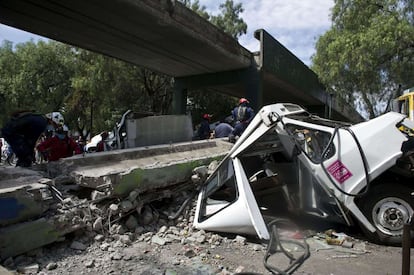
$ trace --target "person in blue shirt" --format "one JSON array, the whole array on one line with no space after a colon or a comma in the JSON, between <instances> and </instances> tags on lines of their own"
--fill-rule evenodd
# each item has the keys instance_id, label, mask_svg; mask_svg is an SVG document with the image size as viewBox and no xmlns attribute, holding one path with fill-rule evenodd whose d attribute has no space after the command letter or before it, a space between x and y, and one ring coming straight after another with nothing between
<instances>
[{"instance_id":1,"label":"person in blue shirt","mask_svg":"<svg viewBox=\"0 0 414 275\"><path fill-rule=\"evenodd\" d=\"M228 123L227 123L225 119L223 119L215 126L214 133L214 137L216 138L220 138L227 137L232 133L233 129L233 127Z\"/></svg>"},{"instance_id":2,"label":"person in blue shirt","mask_svg":"<svg viewBox=\"0 0 414 275\"><path fill-rule=\"evenodd\" d=\"M198 139L202 140L205 139L209 139L211 136L212 130L211 132L210 123L212 115L208 114L204 114L202 117L202 120L199 127L197 135Z\"/></svg>"},{"instance_id":3,"label":"person in blue shirt","mask_svg":"<svg viewBox=\"0 0 414 275\"><path fill-rule=\"evenodd\" d=\"M233 137L237 137L241 136L255 115L254 110L250 107L248 106L249 102L246 98L240 98L239 103L239 105L232 110L232 116L235 124L234 125L234 129L232 133Z\"/></svg>"}]
</instances>

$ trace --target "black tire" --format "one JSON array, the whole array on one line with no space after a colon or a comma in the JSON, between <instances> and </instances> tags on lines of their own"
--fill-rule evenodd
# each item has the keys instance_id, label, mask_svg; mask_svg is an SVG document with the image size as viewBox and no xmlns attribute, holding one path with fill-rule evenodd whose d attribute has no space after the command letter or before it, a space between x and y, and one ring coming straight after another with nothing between
<instances>
[{"instance_id":1,"label":"black tire","mask_svg":"<svg viewBox=\"0 0 414 275\"><path fill-rule=\"evenodd\" d=\"M376 243L391 245L402 245L403 225L408 222L410 218L414 213L414 196L411 194L414 190L405 186L397 184L389 185L382 185L372 186L372 191L361 199L360 203L361 209L367 218L375 228L376 232L373 233L367 229L361 224L362 229L367 237L372 241ZM413 241L414 237L413 230L411 230L411 240Z\"/></svg>"}]
</instances>

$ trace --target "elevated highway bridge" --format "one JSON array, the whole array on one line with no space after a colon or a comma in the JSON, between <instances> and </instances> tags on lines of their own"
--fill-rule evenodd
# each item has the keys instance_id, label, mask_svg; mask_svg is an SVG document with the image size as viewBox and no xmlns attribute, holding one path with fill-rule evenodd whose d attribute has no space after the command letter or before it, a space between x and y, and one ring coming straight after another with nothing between
<instances>
[{"instance_id":1,"label":"elevated highway bridge","mask_svg":"<svg viewBox=\"0 0 414 275\"><path fill-rule=\"evenodd\" d=\"M204 88L207 92L212 90L238 97L248 97L256 111L263 105L278 102L290 102L302 105L309 110L322 116L351 121L358 121L362 120L355 110L342 106L328 94L318 80L317 75L288 50L264 30L257 30L254 35L260 44L260 51L253 53L243 47L234 39L178 2L171 0L6 0L0 0L0 22L7 25L59 41L106 55L174 77L175 83L173 106L174 113L184 113L186 106L186 92L191 89Z\"/></svg>"}]
</instances>

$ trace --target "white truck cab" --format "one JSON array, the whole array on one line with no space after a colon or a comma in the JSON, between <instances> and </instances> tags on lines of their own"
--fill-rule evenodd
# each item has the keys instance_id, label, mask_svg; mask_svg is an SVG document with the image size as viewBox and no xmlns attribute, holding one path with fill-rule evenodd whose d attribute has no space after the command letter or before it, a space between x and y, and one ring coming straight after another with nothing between
<instances>
[{"instance_id":1,"label":"white truck cab","mask_svg":"<svg viewBox=\"0 0 414 275\"><path fill-rule=\"evenodd\" d=\"M267 217L281 213L306 214L352 226L356 221L373 241L391 244L401 243L403 225L408 222L414 214L414 166L412 154L414 150L414 139L399 129L402 123L407 123L405 115L394 112L390 112L374 119L354 125L347 123L324 119L310 114L299 105L280 103L266 106L260 110L228 154L221 162L215 171L206 181L199 194L194 225L198 229L241 234L256 235L262 239L269 239L269 232L267 226Z\"/></svg>"}]
</instances>

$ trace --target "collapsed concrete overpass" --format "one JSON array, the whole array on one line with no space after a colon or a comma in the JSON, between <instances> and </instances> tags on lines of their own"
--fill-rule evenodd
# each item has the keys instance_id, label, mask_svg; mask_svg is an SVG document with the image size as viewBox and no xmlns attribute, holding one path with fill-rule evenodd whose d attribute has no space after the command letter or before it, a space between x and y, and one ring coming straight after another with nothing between
<instances>
[{"instance_id":1,"label":"collapsed concrete overpass","mask_svg":"<svg viewBox=\"0 0 414 275\"><path fill-rule=\"evenodd\" d=\"M204 88L239 97L248 97L256 110L262 105L278 102L291 102L303 105L312 111L324 116L331 114L333 118L355 121L361 120L360 116L353 110L345 106L341 106L325 92L316 75L303 63L264 30L257 30L255 36L260 42L260 52L252 53L243 47L234 39L178 2L170 0L121 0L113 1L87 0L49 0L45 1L25 0L0 0L0 22L7 25L47 37L59 41L113 57L174 77L176 84L173 105L175 113L185 113L186 101L186 90Z\"/></svg>"}]
</instances>

